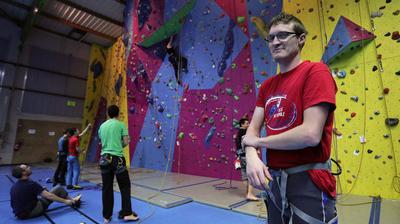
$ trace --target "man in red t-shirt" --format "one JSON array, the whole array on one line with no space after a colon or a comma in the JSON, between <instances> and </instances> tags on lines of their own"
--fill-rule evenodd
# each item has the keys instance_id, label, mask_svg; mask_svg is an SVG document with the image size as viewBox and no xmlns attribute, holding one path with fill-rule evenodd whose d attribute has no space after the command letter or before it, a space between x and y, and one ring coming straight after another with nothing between
<instances>
[{"instance_id":1,"label":"man in red t-shirt","mask_svg":"<svg viewBox=\"0 0 400 224\"><path fill-rule=\"evenodd\" d=\"M67 168L67 174L66 179L67 189L71 189L78 190L82 189L82 187L78 185L78 184L80 173L79 155L81 152L81 150L79 146L79 138L86 133L90 129L91 125L90 122L85 129L81 132L77 129L68 129L68 131L71 137L69 139L68 147Z\"/></svg>"},{"instance_id":2,"label":"man in red t-shirt","mask_svg":"<svg viewBox=\"0 0 400 224\"><path fill-rule=\"evenodd\" d=\"M263 82L260 88L253 117L243 142L246 147L247 173L249 182L257 188L267 190L268 223L337 223L337 215L335 206L336 188L336 182L330 171L330 159L333 116L333 112L336 108L335 103L336 85L327 66L322 63L316 63L301 60L300 53L305 43L307 32L301 21L293 15L282 13L271 20L267 28L267 35L265 39L268 44L273 59L279 64L280 73ZM256 151L257 147L267 147L268 169L259 158ZM267 137L260 137L260 131L265 121ZM271 180L267 186L266 181Z\"/></svg>"}]
</instances>

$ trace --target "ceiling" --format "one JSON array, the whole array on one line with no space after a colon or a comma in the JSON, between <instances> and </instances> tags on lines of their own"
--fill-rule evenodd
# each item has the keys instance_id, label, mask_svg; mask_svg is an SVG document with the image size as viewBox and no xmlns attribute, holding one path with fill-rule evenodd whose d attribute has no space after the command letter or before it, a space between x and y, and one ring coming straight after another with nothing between
<instances>
[{"instance_id":1,"label":"ceiling","mask_svg":"<svg viewBox=\"0 0 400 224\"><path fill-rule=\"evenodd\" d=\"M123 13L125 8L126 0L0 0L0 17L4 18L11 21L22 28L22 43L26 39L30 32L34 32L37 29L41 30L81 42L87 44L98 44L102 46L110 46L117 38L123 34Z\"/></svg>"}]
</instances>

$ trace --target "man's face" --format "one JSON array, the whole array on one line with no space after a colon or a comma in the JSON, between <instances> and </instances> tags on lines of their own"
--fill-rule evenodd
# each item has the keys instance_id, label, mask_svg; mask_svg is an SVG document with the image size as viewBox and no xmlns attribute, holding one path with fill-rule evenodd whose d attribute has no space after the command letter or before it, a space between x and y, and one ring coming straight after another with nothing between
<instances>
[{"instance_id":1,"label":"man's face","mask_svg":"<svg viewBox=\"0 0 400 224\"><path fill-rule=\"evenodd\" d=\"M30 170L30 166L23 164L22 165L21 163L20 168L24 170L23 171L26 176L30 176L32 173L31 168Z\"/></svg>"},{"instance_id":2,"label":"man's face","mask_svg":"<svg viewBox=\"0 0 400 224\"><path fill-rule=\"evenodd\" d=\"M269 33L266 39L270 50L271 54L275 61L280 62L289 62L296 56L300 53L300 45L305 41L304 34L296 34L293 29L293 23L286 24L280 23L279 24L273 25L270 29Z\"/></svg>"},{"instance_id":3,"label":"man's face","mask_svg":"<svg viewBox=\"0 0 400 224\"><path fill-rule=\"evenodd\" d=\"M242 125L243 128L247 129L249 126L249 121L247 120L245 121L244 122Z\"/></svg>"}]
</instances>

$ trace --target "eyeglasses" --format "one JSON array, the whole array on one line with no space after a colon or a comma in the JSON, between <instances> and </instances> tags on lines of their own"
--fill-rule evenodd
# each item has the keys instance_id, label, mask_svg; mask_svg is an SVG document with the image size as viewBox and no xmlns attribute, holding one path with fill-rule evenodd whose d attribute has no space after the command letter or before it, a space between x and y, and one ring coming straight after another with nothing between
<instances>
[{"instance_id":1,"label":"eyeglasses","mask_svg":"<svg viewBox=\"0 0 400 224\"><path fill-rule=\"evenodd\" d=\"M290 35L294 35L292 34L298 35L297 33L293 32L292 32L283 31L279 32L275 34L270 34L265 37L265 41L269 43L274 42L272 41L276 38L275 37L280 41L283 41L287 39Z\"/></svg>"}]
</instances>

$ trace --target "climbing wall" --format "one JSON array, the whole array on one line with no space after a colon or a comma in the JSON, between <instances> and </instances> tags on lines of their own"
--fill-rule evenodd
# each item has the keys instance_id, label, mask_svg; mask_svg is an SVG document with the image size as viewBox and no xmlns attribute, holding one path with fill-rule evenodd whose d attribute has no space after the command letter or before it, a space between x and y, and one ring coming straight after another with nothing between
<instances>
[{"instance_id":1,"label":"climbing wall","mask_svg":"<svg viewBox=\"0 0 400 224\"><path fill-rule=\"evenodd\" d=\"M102 49L97 46L92 46L91 58L92 64L90 70L87 85L88 91L88 96L86 99L87 106L85 110L84 118L85 124L91 122L93 126L92 130L86 135L82 137L82 148L87 150L86 158L83 156L87 161L94 162L98 161L100 153L100 140L98 137L97 131L102 123L107 119L107 107L112 104L118 105L120 108L120 115L119 119L127 123L127 112L126 101L127 97L126 86L126 70L125 47L121 37L120 37L114 45L107 49ZM125 152L127 158L129 158L129 146Z\"/></svg>"},{"instance_id":2,"label":"climbing wall","mask_svg":"<svg viewBox=\"0 0 400 224\"><path fill-rule=\"evenodd\" d=\"M85 128L88 123L92 123L93 127L86 135L82 136L80 142L81 146L86 152L81 154L81 160L85 159L92 162L96 161L98 144L98 141L94 130L97 130L99 123L105 119L104 112L100 113L102 111L104 111L104 107L106 103L102 95L103 80L104 80L105 74L104 70L106 65L107 55L107 51L101 47L94 44L91 48L87 81L87 87L85 101L85 105L83 113L83 123L82 128Z\"/></svg>"},{"instance_id":3,"label":"climbing wall","mask_svg":"<svg viewBox=\"0 0 400 224\"><path fill-rule=\"evenodd\" d=\"M233 162L235 158L234 138L237 132L237 121L244 115L251 116L254 108L257 90L256 83L260 84L265 79L275 73L276 65L269 57L267 47L249 18L256 15L266 20L280 12L282 5L280 1L269 1L269 3L257 1L180 1L176 0L158 1L142 0L135 1L132 13L133 19L133 42L128 58L127 82L129 121L129 129L132 140L131 145L132 166L164 170L205 176L237 179L241 176L239 171L234 170ZM165 55L166 42L169 37L165 34L165 40L155 41L164 38L157 33L157 38L152 35L158 30L162 30L175 21L178 32L174 44L179 47L180 51L188 60L188 72L180 74L183 85L178 85L175 79L173 68ZM136 46L146 42L146 47Z\"/></svg>"},{"instance_id":4,"label":"climbing wall","mask_svg":"<svg viewBox=\"0 0 400 224\"><path fill-rule=\"evenodd\" d=\"M400 187L398 167L400 133L396 120L386 118L399 118L399 84L400 69L397 65L399 32L396 28L400 18L400 2L387 0L373 1L362 0L286 1L224 1L135 0L127 12L129 25L124 41L127 45L126 72L125 78L123 45L117 42L103 57L103 75L97 77L103 90L95 96L93 89L93 70L89 72L88 92L87 110L94 99L93 109L87 111L85 123L95 120L100 124L105 118L105 107L111 102L121 105L128 124L131 139L129 155L132 167L141 167L214 177L238 179L240 174L232 168L235 157L234 139L237 131L237 121L244 115L252 115L259 85L267 78L275 74L278 67L271 58L262 34L256 29L261 26L258 17L266 21L283 10L299 17L310 31L301 58L316 61L323 60L329 64L338 86L335 133L332 149L333 156L341 165L343 172L338 178L338 192L392 198L399 198ZM158 30L166 29L166 24L175 26L174 44L188 60L188 71L180 74L182 86L176 82L173 68L166 55L165 48L169 33L163 33L152 36ZM95 160L98 150L96 140L93 136L87 160ZM101 60L100 52L92 54L91 59ZM124 93L128 102L124 108Z\"/></svg>"}]
</instances>

